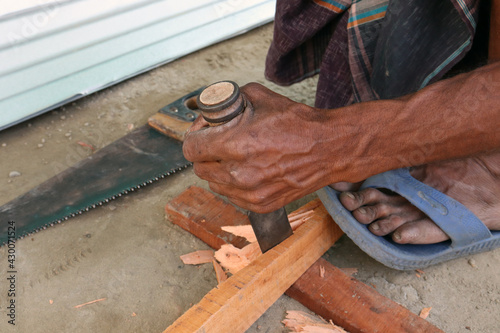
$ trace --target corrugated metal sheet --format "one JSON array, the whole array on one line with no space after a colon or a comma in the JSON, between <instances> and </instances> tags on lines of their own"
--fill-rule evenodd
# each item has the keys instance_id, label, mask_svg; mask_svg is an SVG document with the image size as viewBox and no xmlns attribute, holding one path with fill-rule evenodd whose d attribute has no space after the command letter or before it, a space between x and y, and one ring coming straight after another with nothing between
<instances>
[{"instance_id":1,"label":"corrugated metal sheet","mask_svg":"<svg viewBox=\"0 0 500 333\"><path fill-rule=\"evenodd\" d=\"M0 16L0 130L24 120L163 64L194 51L271 21L274 16L275 0L132 0L110 1L96 0L74 1L53 0L39 6L30 8L20 7Z\"/></svg>"}]
</instances>

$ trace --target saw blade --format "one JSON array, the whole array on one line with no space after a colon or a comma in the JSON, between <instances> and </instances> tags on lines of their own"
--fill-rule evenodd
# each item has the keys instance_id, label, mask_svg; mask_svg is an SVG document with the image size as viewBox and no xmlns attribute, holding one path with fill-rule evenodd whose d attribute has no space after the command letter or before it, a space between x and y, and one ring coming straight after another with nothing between
<instances>
[{"instance_id":1,"label":"saw blade","mask_svg":"<svg viewBox=\"0 0 500 333\"><path fill-rule=\"evenodd\" d=\"M80 162L29 191L25 194L0 207L0 246L11 240L8 235L14 224L16 238L22 238L65 220L128 193L185 168L191 165L184 157L182 151L182 143L159 133L145 125L103 148Z\"/></svg>"}]
</instances>

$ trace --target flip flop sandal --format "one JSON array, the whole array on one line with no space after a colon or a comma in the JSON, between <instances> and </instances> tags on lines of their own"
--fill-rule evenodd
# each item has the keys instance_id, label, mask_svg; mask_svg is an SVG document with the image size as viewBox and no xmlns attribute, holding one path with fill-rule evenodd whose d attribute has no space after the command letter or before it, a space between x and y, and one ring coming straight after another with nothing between
<instances>
[{"instance_id":1,"label":"flip flop sandal","mask_svg":"<svg viewBox=\"0 0 500 333\"><path fill-rule=\"evenodd\" d=\"M492 250L500 246L500 231L491 231L472 213L462 204L412 177L407 168L403 168L386 172L369 178L363 183L361 189L370 187L388 189L401 195L423 212L433 221L449 236L450 240L435 244L418 245L408 244L397 244L389 237L377 236L370 232L367 225L360 223L352 216L351 212L344 208L338 197L340 193L329 187L322 188L317 193L325 207L334 220L353 242L365 252L381 263L389 267L400 270L408 270L425 267L449 260L478 253Z\"/></svg>"}]
</instances>

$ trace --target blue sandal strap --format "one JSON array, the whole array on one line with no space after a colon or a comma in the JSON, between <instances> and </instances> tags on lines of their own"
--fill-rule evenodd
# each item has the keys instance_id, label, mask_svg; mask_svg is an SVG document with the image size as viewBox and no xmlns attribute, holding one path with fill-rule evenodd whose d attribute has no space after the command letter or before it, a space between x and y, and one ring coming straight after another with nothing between
<instances>
[{"instance_id":1,"label":"blue sandal strap","mask_svg":"<svg viewBox=\"0 0 500 333\"><path fill-rule=\"evenodd\" d=\"M491 237L492 235L488 228L471 212L467 208L457 201L412 177L407 168L403 168L382 173L369 178L363 183L361 189L370 187L375 188L385 188L397 193L404 197L411 203L423 212L433 221L452 239L451 247L463 247Z\"/></svg>"}]
</instances>

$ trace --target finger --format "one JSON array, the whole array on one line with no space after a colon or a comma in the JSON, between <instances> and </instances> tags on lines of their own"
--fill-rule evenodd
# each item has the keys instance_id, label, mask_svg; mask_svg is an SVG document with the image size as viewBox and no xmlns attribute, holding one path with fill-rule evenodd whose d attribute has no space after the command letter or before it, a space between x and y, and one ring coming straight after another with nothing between
<instances>
[{"instance_id":1,"label":"finger","mask_svg":"<svg viewBox=\"0 0 500 333\"><path fill-rule=\"evenodd\" d=\"M220 194L228 198L231 202L240 207L249 210L259 213L267 213L276 210L297 199L303 196L293 191L285 191L275 185L273 186L268 186L254 190L242 189L229 185L214 183L209 183L210 189L216 193Z\"/></svg>"},{"instance_id":2,"label":"finger","mask_svg":"<svg viewBox=\"0 0 500 333\"><path fill-rule=\"evenodd\" d=\"M232 203L241 208L246 210L258 213L268 213L276 210L284 206L285 204L279 201L281 200L268 201L257 204L248 201L239 197L234 197L227 194L227 199ZM211 190L217 193L220 189L218 186L218 184L210 183Z\"/></svg>"},{"instance_id":3,"label":"finger","mask_svg":"<svg viewBox=\"0 0 500 333\"><path fill-rule=\"evenodd\" d=\"M209 127L209 124L201 115L197 117L190 128L188 129L187 133L188 133L199 130L202 128L207 127Z\"/></svg>"},{"instance_id":4,"label":"finger","mask_svg":"<svg viewBox=\"0 0 500 333\"><path fill-rule=\"evenodd\" d=\"M194 129L186 134L183 144L183 154L186 159L192 162L196 162L217 161L221 159L223 145L216 143L221 141L219 139L220 134L220 129L217 127L206 127L202 126L205 121L200 120L196 125L193 125Z\"/></svg>"},{"instance_id":5,"label":"finger","mask_svg":"<svg viewBox=\"0 0 500 333\"><path fill-rule=\"evenodd\" d=\"M194 173L200 178L205 180L209 182L228 185L231 181L231 175L225 170L221 166L219 162L195 162L193 166Z\"/></svg>"},{"instance_id":6,"label":"finger","mask_svg":"<svg viewBox=\"0 0 500 333\"><path fill-rule=\"evenodd\" d=\"M254 82L247 84L240 88L240 90L245 96L250 103L254 108L258 108L263 105L268 105L274 98L278 97L282 97L282 96L274 92L262 85Z\"/></svg>"}]
</instances>

